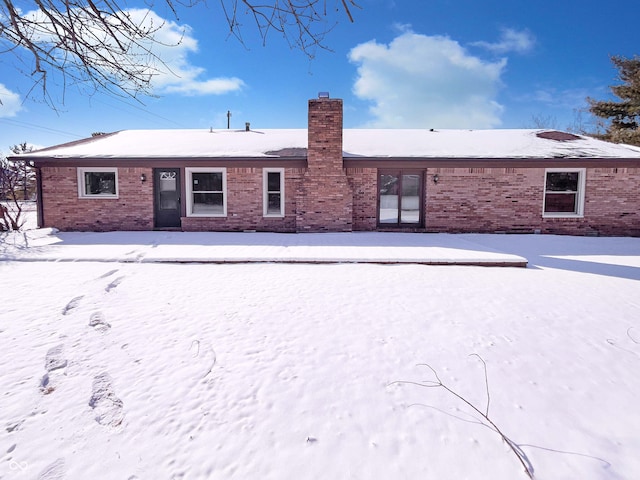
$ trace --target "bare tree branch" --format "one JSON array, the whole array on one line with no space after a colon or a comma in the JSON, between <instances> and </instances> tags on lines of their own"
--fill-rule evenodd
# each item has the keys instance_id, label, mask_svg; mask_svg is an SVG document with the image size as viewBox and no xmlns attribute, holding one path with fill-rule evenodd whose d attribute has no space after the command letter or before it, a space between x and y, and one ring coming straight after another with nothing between
<instances>
[{"instance_id":1,"label":"bare tree branch","mask_svg":"<svg viewBox=\"0 0 640 480\"><path fill-rule=\"evenodd\" d=\"M50 82L61 84L63 97L66 86L73 85L93 92L104 91L113 95L136 98L141 94L152 95L154 78L165 73L167 66L157 53L157 45L168 46L159 40L159 31L165 26L152 11L157 5L151 0L147 4L146 14L141 10L128 9L122 0L29 0L17 5L14 0L0 0L0 54L13 54L24 67L21 71L33 80L29 95L38 87L45 102L55 108L58 102L50 94ZM327 2L333 2L336 11L342 10L353 23L351 8L357 7L356 0L271 0L262 2L251 0L219 0L231 34L244 44L242 17L250 19L248 28L256 29L264 45L271 32L279 33L292 48L297 48L312 58L317 48L327 48L324 43L325 36L335 25L327 12ZM202 0L160 0L160 4L169 8L177 20L178 9L192 7Z\"/></svg>"},{"instance_id":2,"label":"bare tree branch","mask_svg":"<svg viewBox=\"0 0 640 480\"><path fill-rule=\"evenodd\" d=\"M24 161L16 160L11 161L3 157L0 160L0 231L17 231L21 229L27 220L23 214L24 201L28 200L34 193L35 187L35 175L32 168ZM24 143L11 147L11 151L16 155L29 152L33 148Z\"/></svg>"}]
</instances>

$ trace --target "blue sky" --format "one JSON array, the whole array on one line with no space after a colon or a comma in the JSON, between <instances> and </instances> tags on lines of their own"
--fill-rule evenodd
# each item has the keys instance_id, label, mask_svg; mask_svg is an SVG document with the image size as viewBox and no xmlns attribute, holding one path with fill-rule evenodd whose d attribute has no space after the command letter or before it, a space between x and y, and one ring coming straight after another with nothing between
<instances>
[{"instance_id":1,"label":"blue sky","mask_svg":"<svg viewBox=\"0 0 640 480\"><path fill-rule=\"evenodd\" d=\"M631 56L640 54L637 21L640 16L638 0L621 0L614 5L594 0L532 1L462 0L357 0L362 9L352 9L355 23L351 24L343 13L329 8L328 25L338 22L324 40L331 50L316 49L313 60L293 49L273 31L264 47L249 22L244 28L245 46L230 36L217 0L209 0L208 4L180 10L177 20L159 2L153 14L168 21L161 34L170 39L184 32L184 41L180 46L161 49L157 52L179 76L163 75L154 83L154 97L140 97L141 103L97 93L90 95L72 86L52 89L55 96L66 100L56 112L43 103L24 97L31 85L29 78L19 73L13 55L0 54L0 151L7 153L9 146L23 141L44 147L90 136L92 132L155 128L226 128L226 111L232 111L231 128L243 128L246 121L254 128L306 128L307 100L324 91L344 100L344 127L417 128L535 128L534 116L554 128L565 129L577 122L575 111L586 106L585 97L608 98L608 86L616 83L616 72L610 63L609 55ZM141 6L129 1L129 9ZM331 7L336 0L326 0Z\"/></svg>"}]
</instances>

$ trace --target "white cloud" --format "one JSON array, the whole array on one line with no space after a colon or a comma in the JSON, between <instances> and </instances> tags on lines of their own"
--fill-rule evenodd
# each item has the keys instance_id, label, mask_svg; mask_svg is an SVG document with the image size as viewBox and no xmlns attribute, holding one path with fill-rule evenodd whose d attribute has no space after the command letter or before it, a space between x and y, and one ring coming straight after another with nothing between
<instances>
[{"instance_id":1,"label":"white cloud","mask_svg":"<svg viewBox=\"0 0 640 480\"><path fill-rule=\"evenodd\" d=\"M483 41L478 41L471 44L472 45L484 48L498 54L502 54L510 52L525 53L531 50L535 44L535 38L529 31L517 31L513 29L506 28L501 30L501 36L499 41L494 43Z\"/></svg>"},{"instance_id":2,"label":"white cloud","mask_svg":"<svg viewBox=\"0 0 640 480\"><path fill-rule=\"evenodd\" d=\"M506 64L505 59L494 62L487 62L471 55L457 42L443 36L428 36L406 31L387 45L371 41L357 46L350 51L349 60L358 65L358 76L353 89L356 97L374 102L370 110L374 118L367 126L383 128L491 128L500 125L500 115L503 109L495 99L501 83L500 78Z\"/></svg>"},{"instance_id":3,"label":"white cloud","mask_svg":"<svg viewBox=\"0 0 640 480\"><path fill-rule=\"evenodd\" d=\"M19 94L11 91L6 87L0 83L0 118L14 117L22 108L22 106Z\"/></svg>"},{"instance_id":4,"label":"white cloud","mask_svg":"<svg viewBox=\"0 0 640 480\"><path fill-rule=\"evenodd\" d=\"M132 18L138 23L149 27L162 25L153 36L157 43L147 45L164 64L156 66L162 72L154 77L152 83L159 93L177 93L187 95L199 95L224 94L240 90L245 84L241 79L233 77L220 77L209 79L201 78L205 72L203 68L192 65L187 58L189 53L198 51L197 41L192 35L192 29L187 25L180 26L175 22L163 19L154 13L143 10L127 10Z\"/></svg>"},{"instance_id":5,"label":"white cloud","mask_svg":"<svg viewBox=\"0 0 640 480\"><path fill-rule=\"evenodd\" d=\"M151 79L151 91L158 94L173 93L188 95L201 95L222 94L240 90L244 85L243 81L234 77L203 78L206 73L205 69L191 64L188 54L198 52L198 41L194 38L192 29L187 25L180 25L173 21L162 18L153 11L141 9L123 10L122 15L126 17L142 31L152 31L153 40L149 39L138 40L132 43L122 37L119 41L129 47L126 54L117 54L115 48L109 54L118 64L129 65L143 76L148 74ZM114 40L104 33L102 26L93 24L89 17L86 23L79 27L77 32L97 49L106 44L114 44ZM38 10L25 14L38 26L33 32L32 37L40 42L52 42L52 27L42 11ZM85 53L94 67L113 75L108 65L104 65L100 58L89 50ZM114 16L110 20L116 27L120 20ZM127 79L121 79L123 85L127 86ZM75 12L79 18L83 17L82 12Z\"/></svg>"},{"instance_id":6,"label":"white cloud","mask_svg":"<svg viewBox=\"0 0 640 480\"><path fill-rule=\"evenodd\" d=\"M189 80L183 80L179 83L172 83L163 87L164 93L181 93L185 95L196 95L221 94L239 90L246 84L240 79L233 77L229 78L220 78L203 81Z\"/></svg>"}]
</instances>

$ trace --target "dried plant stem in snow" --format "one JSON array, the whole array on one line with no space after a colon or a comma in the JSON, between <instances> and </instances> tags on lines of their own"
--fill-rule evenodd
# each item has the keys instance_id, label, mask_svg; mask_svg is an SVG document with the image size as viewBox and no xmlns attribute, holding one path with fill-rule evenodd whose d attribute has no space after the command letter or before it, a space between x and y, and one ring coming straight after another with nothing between
<instances>
[{"instance_id":1,"label":"dried plant stem in snow","mask_svg":"<svg viewBox=\"0 0 640 480\"><path fill-rule=\"evenodd\" d=\"M481 416L485 423L496 432L509 447L518 459L528 477L534 480L534 469L526 456L519 446L503 433L501 429L493 422L489 416L489 411L490 399L487 370L485 361L478 354L471 354L477 357L482 362L484 371L487 400L485 409L482 411L467 399L442 382L435 369L428 364L420 364L417 366L425 366L431 370L436 379L435 381L415 382L408 381L394 382L395 383L403 383L416 385L429 388L442 388L468 406Z\"/></svg>"}]
</instances>

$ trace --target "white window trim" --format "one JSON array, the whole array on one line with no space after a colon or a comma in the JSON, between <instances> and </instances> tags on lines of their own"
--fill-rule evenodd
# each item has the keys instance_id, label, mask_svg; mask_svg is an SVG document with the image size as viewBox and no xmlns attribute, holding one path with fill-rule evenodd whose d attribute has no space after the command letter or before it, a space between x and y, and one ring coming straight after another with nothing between
<instances>
[{"instance_id":1,"label":"white window trim","mask_svg":"<svg viewBox=\"0 0 640 480\"><path fill-rule=\"evenodd\" d=\"M545 168L544 182L543 205L543 218L584 218L585 189L586 181L586 168ZM563 212L545 212L546 204L546 180L548 172L579 172L578 181L578 186L576 212L575 213Z\"/></svg>"},{"instance_id":2,"label":"white window trim","mask_svg":"<svg viewBox=\"0 0 640 480\"><path fill-rule=\"evenodd\" d=\"M285 173L284 168L263 168L263 217L276 218L283 218L285 215ZM268 214L268 173L279 173L281 178L280 191L280 214Z\"/></svg>"},{"instance_id":3,"label":"white window trim","mask_svg":"<svg viewBox=\"0 0 640 480\"><path fill-rule=\"evenodd\" d=\"M79 198L94 199L119 199L118 169L114 167L77 167L78 194ZM103 172L111 172L115 173L115 194L90 194L85 191L85 173L101 173Z\"/></svg>"},{"instance_id":4,"label":"white window trim","mask_svg":"<svg viewBox=\"0 0 640 480\"><path fill-rule=\"evenodd\" d=\"M186 201L186 209L187 217L227 217L227 175L226 168L222 167L217 168L213 167L209 168L205 167L185 167ZM192 213L193 208L192 173L222 173L223 213L218 214L214 214Z\"/></svg>"}]
</instances>

